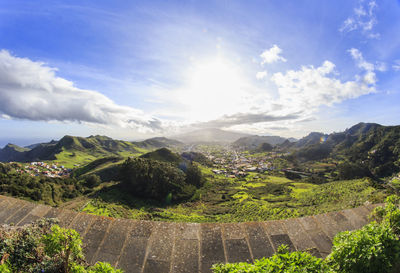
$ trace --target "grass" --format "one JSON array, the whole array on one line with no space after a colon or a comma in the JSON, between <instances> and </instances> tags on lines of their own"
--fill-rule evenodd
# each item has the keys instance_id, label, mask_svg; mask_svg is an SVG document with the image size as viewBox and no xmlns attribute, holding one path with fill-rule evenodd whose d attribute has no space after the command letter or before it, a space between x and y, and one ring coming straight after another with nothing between
<instances>
[{"instance_id":1,"label":"grass","mask_svg":"<svg viewBox=\"0 0 400 273\"><path fill-rule=\"evenodd\" d=\"M72 169L81 166L85 165L99 158L110 156L119 156L125 159L131 156L137 157L144 153L148 152L149 150L141 148L134 148L139 152L135 153L124 151L113 154L114 153L105 153L93 152L89 150L86 152L75 150L71 151L64 148L63 147L63 151L57 154L56 155L56 160L50 161L48 163L56 162L61 165L63 165L67 168L71 168Z\"/></svg>"}]
</instances>

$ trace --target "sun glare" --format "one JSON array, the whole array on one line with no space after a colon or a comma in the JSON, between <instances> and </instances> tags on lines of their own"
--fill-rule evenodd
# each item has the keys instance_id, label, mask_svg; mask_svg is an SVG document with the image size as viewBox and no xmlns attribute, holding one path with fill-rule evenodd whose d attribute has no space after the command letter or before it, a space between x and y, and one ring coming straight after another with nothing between
<instances>
[{"instance_id":1,"label":"sun glare","mask_svg":"<svg viewBox=\"0 0 400 273\"><path fill-rule=\"evenodd\" d=\"M186 111L189 118L193 120L207 120L216 118L224 115L236 113L241 107L241 102L246 95L245 88L246 85L239 68L234 64L221 59L217 59L209 61L197 63L188 71L186 88L180 90L179 100L183 105L187 105Z\"/></svg>"}]
</instances>

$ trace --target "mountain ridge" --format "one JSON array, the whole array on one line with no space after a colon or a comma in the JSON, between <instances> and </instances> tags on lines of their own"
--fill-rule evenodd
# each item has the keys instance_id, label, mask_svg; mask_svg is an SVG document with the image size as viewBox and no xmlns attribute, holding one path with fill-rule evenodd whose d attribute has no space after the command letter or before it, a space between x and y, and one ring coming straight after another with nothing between
<instances>
[{"instance_id":1,"label":"mountain ridge","mask_svg":"<svg viewBox=\"0 0 400 273\"><path fill-rule=\"evenodd\" d=\"M176 139L185 143L218 143L216 142L223 143L229 143L233 142L242 137L250 136L250 134L243 133L224 130L216 128L209 128L205 129L201 129L182 134L173 136L172 138Z\"/></svg>"}]
</instances>

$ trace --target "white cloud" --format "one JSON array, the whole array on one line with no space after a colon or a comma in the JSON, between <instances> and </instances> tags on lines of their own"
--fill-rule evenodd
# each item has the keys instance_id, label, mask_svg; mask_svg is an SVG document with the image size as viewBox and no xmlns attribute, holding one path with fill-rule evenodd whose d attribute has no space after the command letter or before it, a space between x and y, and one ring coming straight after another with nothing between
<instances>
[{"instance_id":1,"label":"white cloud","mask_svg":"<svg viewBox=\"0 0 400 273\"><path fill-rule=\"evenodd\" d=\"M366 71L365 75L361 78L366 82L364 83L372 85L375 84L377 80L376 78L375 69L383 71L379 69L383 69L380 64L375 66L375 65L366 61L363 56L361 52L357 49L353 48L347 51L350 53L352 57L356 62L358 67Z\"/></svg>"},{"instance_id":2,"label":"white cloud","mask_svg":"<svg viewBox=\"0 0 400 273\"><path fill-rule=\"evenodd\" d=\"M355 48L352 48L348 50L354 60L358 62L357 63L358 67L366 70L367 71L372 71L375 69L373 64L368 62L364 59L362 54L359 50Z\"/></svg>"},{"instance_id":3,"label":"white cloud","mask_svg":"<svg viewBox=\"0 0 400 273\"><path fill-rule=\"evenodd\" d=\"M319 106L324 105L330 106L348 99L356 98L363 95L375 92L375 87L370 85L375 81L371 74L362 79L357 79L353 81L347 81L343 82L333 76L335 65L329 61L325 61L320 67L315 68L312 66L304 66L299 70L290 70L285 73L276 73L271 77L271 81L275 83L279 92L279 102L284 105L292 111L300 111L306 116L318 110Z\"/></svg>"},{"instance_id":4,"label":"white cloud","mask_svg":"<svg viewBox=\"0 0 400 273\"><path fill-rule=\"evenodd\" d=\"M360 30L362 34L369 38L379 38L380 34L373 31L374 26L378 23L376 18L375 11L377 7L375 0L369 1L360 0L357 7L353 10L354 14L346 19L343 23L339 30L341 32L348 33L356 30Z\"/></svg>"},{"instance_id":5,"label":"white cloud","mask_svg":"<svg viewBox=\"0 0 400 273\"><path fill-rule=\"evenodd\" d=\"M257 72L256 75L256 79L260 80L265 78L268 74L267 71L259 71L261 72Z\"/></svg>"},{"instance_id":6,"label":"white cloud","mask_svg":"<svg viewBox=\"0 0 400 273\"><path fill-rule=\"evenodd\" d=\"M97 124L110 125L114 125L125 128L133 128L143 132L156 130L160 128L161 122L154 118L146 116L142 111L129 107L116 104L109 98L98 92L90 90L80 89L74 86L72 82L56 76L56 69L49 67L43 63L13 56L7 50L0 50L0 115L3 117L40 121L84 122Z\"/></svg>"},{"instance_id":7,"label":"white cloud","mask_svg":"<svg viewBox=\"0 0 400 273\"><path fill-rule=\"evenodd\" d=\"M282 53L282 49L280 49L277 45L273 45L270 49L265 50L260 56L262 60L261 63L261 65L272 63L280 61L284 62L288 61L283 57L279 55Z\"/></svg>"},{"instance_id":8,"label":"white cloud","mask_svg":"<svg viewBox=\"0 0 400 273\"><path fill-rule=\"evenodd\" d=\"M381 72L383 72L387 71L387 67L386 63L382 62L377 62L375 66L375 69Z\"/></svg>"},{"instance_id":9,"label":"white cloud","mask_svg":"<svg viewBox=\"0 0 400 273\"><path fill-rule=\"evenodd\" d=\"M396 60L395 62L396 63L392 65L392 68L396 71L400 71L400 60Z\"/></svg>"}]
</instances>

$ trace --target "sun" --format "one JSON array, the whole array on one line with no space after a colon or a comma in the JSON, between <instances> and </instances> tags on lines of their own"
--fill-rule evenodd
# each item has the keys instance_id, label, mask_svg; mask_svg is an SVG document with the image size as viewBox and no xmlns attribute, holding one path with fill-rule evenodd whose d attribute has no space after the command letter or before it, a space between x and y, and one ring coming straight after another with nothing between
<instances>
[{"instance_id":1,"label":"sun","mask_svg":"<svg viewBox=\"0 0 400 273\"><path fill-rule=\"evenodd\" d=\"M236 113L241 107L243 100L246 95L246 84L238 65L220 58L195 63L186 73L186 86L181 89L177 98L186 108L186 118L192 120L203 121L217 118L221 116Z\"/></svg>"}]
</instances>

